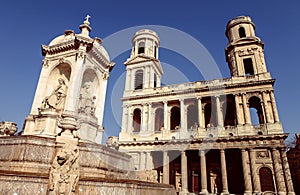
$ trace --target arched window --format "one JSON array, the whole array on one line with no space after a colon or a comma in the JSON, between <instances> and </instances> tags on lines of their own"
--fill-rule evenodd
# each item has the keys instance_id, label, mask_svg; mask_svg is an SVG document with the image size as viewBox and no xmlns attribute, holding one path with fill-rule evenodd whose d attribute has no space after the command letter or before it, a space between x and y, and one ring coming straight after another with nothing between
<instances>
[{"instance_id":1,"label":"arched window","mask_svg":"<svg viewBox=\"0 0 300 195\"><path fill-rule=\"evenodd\" d=\"M254 96L250 98L249 99L249 105L251 120L252 125L260 124L264 124L264 117L262 108L260 99L258 97Z\"/></svg>"},{"instance_id":2,"label":"arched window","mask_svg":"<svg viewBox=\"0 0 300 195\"><path fill-rule=\"evenodd\" d=\"M223 103L222 107L224 122L224 127L229 126L236 126L236 113L235 104L232 102L226 101L228 102Z\"/></svg>"},{"instance_id":3,"label":"arched window","mask_svg":"<svg viewBox=\"0 0 300 195\"><path fill-rule=\"evenodd\" d=\"M135 109L133 113L133 132L138 132L140 131L141 121L141 110L139 109Z\"/></svg>"},{"instance_id":4,"label":"arched window","mask_svg":"<svg viewBox=\"0 0 300 195\"><path fill-rule=\"evenodd\" d=\"M155 131L160 131L164 124L164 110L162 108L158 108L157 110L156 108L155 115Z\"/></svg>"},{"instance_id":5,"label":"arched window","mask_svg":"<svg viewBox=\"0 0 300 195\"><path fill-rule=\"evenodd\" d=\"M144 42L140 42L138 46L138 54L144 54L145 52L145 43Z\"/></svg>"},{"instance_id":6,"label":"arched window","mask_svg":"<svg viewBox=\"0 0 300 195\"><path fill-rule=\"evenodd\" d=\"M194 105L190 105L189 107L188 105L187 112L187 128L190 129L194 129L198 127L198 110L196 106Z\"/></svg>"},{"instance_id":7,"label":"arched window","mask_svg":"<svg viewBox=\"0 0 300 195\"><path fill-rule=\"evenodd\" d=\"M180 108L175 106L171 109L171 118L170 116L171 122L171 130L174 130L180 127Z\"/></svg>"},{"instance_id":8,"label":"arched window","mask_svg":"<svg viewBox=\"0 0 300 195\"><path fill-rule=\"evenodd\" d=\"M247 59L243 59L243 60L245 75L250 76L248 75L253 75L254 73L252 58L245 58Z\"/></svg>"},{"instance_id":9,"label":"arched window","mask_svg":"<svg viewBox=\"0 0 300 195\"><path fill-rule=\"evenodd\" d=\"M245 28L243 27L239 27L239 37L241 38L246 37Z\"/></svg>"},{"instance_id":10,"label":"arched window","mask_svg":"<svg viewBox=\"0 0 300 195\"><path fill-rule=\"evenodd\" d=\"M267 191L271 191L274 192L275 190L274 185L272 172L269 168L265 167L261 167L263 168L260 168L259 173L261 188L262 193L263 192Z\"/></svg>"},{"instance_id":11,"label":"arched window","mask_svg":"<svg viewBox=\"0 0 300 195\"><path fill-rule=\"evenodd\" d=\"M137 89L142 89L143 87L143 71L141 70L137 70L135 74L135 89L134 87L135 91Z\"/></svg>"},{"instance_id":12,"label":"arched window","mask_svg":"<svg viewBox=\"0 0 300 195\"><path fill-rule=\"evenodd\" d=\"M154 76L154 88L157 87L157 77L155 73Z\"/></svg>"},{"instance_id":13,"label":"arched window","mask_svg":"<svg viewBox=\"0 0 300 195\"><path fill-rule=\"evenodd\" d=\"M205 127L212 127L216 125L215 123L216 123L215 119L214 121L215 117L213 117L212 106L212 104L211 103L207 103L206 105L205 103L204 109L205 123Z\"/></svg>"}]
</instances>

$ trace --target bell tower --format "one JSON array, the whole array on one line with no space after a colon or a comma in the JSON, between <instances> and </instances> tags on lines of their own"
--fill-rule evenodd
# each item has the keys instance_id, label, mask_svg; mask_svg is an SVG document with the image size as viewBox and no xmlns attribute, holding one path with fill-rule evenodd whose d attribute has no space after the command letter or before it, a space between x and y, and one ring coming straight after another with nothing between
<instances>
[{"instance_id":1,"label":"bell tower","mask_svg":"<svg viewBox=\"0 0 300 195\"><path fill-rule=\"evenodd\" d=\"M264 44L255 34L255 26L250 17L248 16L239 16L229 21L226 28L226 35L228 39L228 44L225 50L226 56L226 60L229 66L231 75L233 77L257 75L261 77L261 78L270 79L271 77L267 70L264 55Z\"/></svg>"},{"instance_id":2,"label":"bell tower","mask_svg":"<svg viewBox=\"0 0 300 195\"><path fill-rule=\"evenodd\" d=\"M98 38L91 38L89 34L92 29L89 21L90 15L86 19L80 27L81 32L77 35L71 30L66 30L64 34L53 39L49 45L42 45L42 53L44 57L39 80L30 114L25 120L23 134L51 137L56 137L62 135L67 135L71 137L77 137L83 141L101 143L103 130L102 124L103 116L107 82L110 72L114 65L111 61L106 51L101 44L102 40Z\"/></svg>"},{"instance_id":3,"label":"bell tower","mask_svg":"<svg viewBox=\"0 0 300 195\"><path fill-rule=\"evenodd\" d=\"M144 89L159 87L161 84L161 78L163 71L159 60L158 59L158 49L160 42L159 38L155 32L151 30L147 29L143 29L136 32L132 40L132 49L130 57L125 63L126 69L126 83L124 97L128 91L133 91Z\"/></svg>"}]
</instances>

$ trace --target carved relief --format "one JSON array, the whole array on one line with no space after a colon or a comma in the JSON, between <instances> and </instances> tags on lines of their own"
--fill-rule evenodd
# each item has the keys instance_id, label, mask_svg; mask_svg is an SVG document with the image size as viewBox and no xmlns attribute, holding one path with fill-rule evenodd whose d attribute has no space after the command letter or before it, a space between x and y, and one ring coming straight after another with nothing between
<instances>
[{"instance_id":1,"label":"carved relief","mask_svg":"<svg viewBox=\"0 0 300 195\"><path fill-rule=\"evenodd\" d=\"M256 158L258 159L265 158L269 158L270 156L269 157L269 152L266 150L262 151L257 151L256 154Z\"/></svg>"},{"instance_id":2,"label":"carved relief","mask_svg":"<svg viewBox=\"0 0 300 195\"><path fill-rule=\"evenodd\" d=\"M103 75L103 77L101 77L105 80L108 80L109 76L109 73L108 72L104 72Z\"/></svg>"},{"instance_id":3,"label":"carved relief","mask_svg":"<svg viewBox=\"0 0 300 195\"><path fill-rule=\"evenodd\" d=\"M59 78L58 81L59 85L54 89L50 95L45 98L44 99L42 103L41 109L52 109L60 111L61 110L64 108L65 101L67 90L67 86L62 78Z\"/></svg>"},{"instance_id":4,"label":"carved relief","mask_svg":"<svg viewBox=\"0 0 300 195\"><path fill-rule=\"evenodd\" d=\"M78 60L83 60L85 57L85 53L83 51L79 51L81 52L78 52L77 57Z\"/></svg>"},{"instance_id":5,"label":"carved relief","mask_svg":"<svg viewBox=\"0 0 300 195\"><path fill-rule=\"evenodd\" d=\"M50 172L50 181L49 194L52 195L58 195L56 194L65 195L71 195L75 194L77 185L79 180L79 161L78 163L79 152L77 146L66 144L65 145L65 146L59 150L52 164L52 166Z\"/></svg>"},{"instance_id":6,"label":"carved relief","mask_svg":"<svg viewBox=\"0 0 300 195\"><path fill-rule=\"evenodd\" d=\"M136 180L140 180L144 181L157 183L157 171L155 170L144 170L142 171L135 171L135 178Z\"/></svg>"},{"instance_id":7,"label":"carved relief","mask_svg":"<svg viewBox=\"0 0 300 195\"><path fill-rule=\"evenodd\" d=\"M247 48L246 50L242 49L237 51L237 52L240 57L249 55L253 55L255 50L257 50L257 48Z\"/></svg>"},{"instance_id":8,"label":"carved relief","mask_svg":"<svg viewBox=\"0 0 300 195\"><path fill-rule=\"evenodd\" d=\"M42 66L46 68L49 67L49 60L45 59L42 61Z\"/></svg>"}]
</instances>

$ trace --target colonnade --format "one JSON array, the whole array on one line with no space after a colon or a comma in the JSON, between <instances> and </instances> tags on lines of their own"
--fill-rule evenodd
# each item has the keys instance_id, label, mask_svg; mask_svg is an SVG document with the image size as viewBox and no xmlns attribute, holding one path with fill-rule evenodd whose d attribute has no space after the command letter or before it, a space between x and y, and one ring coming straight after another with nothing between
<instances>
[{"instance_id":1,"label":"colonnade","mask_svg":"<svg viewBox=\"0 0 300 195\"><path fill-rule=\"evenodd\" d=\"M272 172L274 177L273 182L275 187L275 191L279 194L286 194L293 195L294 193L293 184L292 184L290 171L288 165L286 154L284 149L272 148L270 151L272 162L272 164L270 168ZM241 149L241 158L243 172L243 176L241 176L244 181L244 194L248 195L252 195L254 193L261 193L261 184L259 172L260 168L264 167L266 165L257 161L257 149ZM207 194L209 193L207 181L208 181L207 174L207 165L206 154L207 150L199 150L200 161L199 165L201 185L200 184L199 194ZM181 189L180 194L185 194L189 193L188 188L188 162L186 150L180 151L181 159ZM226 159L226 149L219 149L220 157L221 178L222 182L222 194L231 194L228 187ZM162 183L169 184L170 180L169 175L170 175L169 158L168 152L166 149L163 153L163 179Z\"/></svg>"},{"instance_id":2,"label":"colonnade","mask_svg":"<svg viewBox=\"0 0 300 195\"><path fill-rule=\"evenodd\" d=\"M133 113L135 109L141 109L141 127L140 131L148 131L150 132L155 130L155 110L159 108L163 109L163 113L164 118L163 127L164 130L172 130L171 128L170 119L171 115L170 110L172 106L176 106L180 108L180 129L185 130L189 129L188 124L189 117L187 114L187 110L188 106L193 105L197 108L198 112L197 125L201 130L207 127L207 124L205 124L205 105L208 103L215 106L211 106L211 110L215 113L217 127L224 128L224 117L226 112L223 108L226 101L227 96L221 96L217 95L212 97L210 103L203 97L197 97L193 99L189 98L188 99L180 98L176 100L180 103L177 105L171 105L168 103L175 100L164 100L160 102L152 102L144 103L148 101L143 100L143 102L139 104L129 105L124 105L123 107L122 130L128 133L132 132L133 128ZM233 116L237 126L247 125L251 125L250 107L249 98L250 96L245 93L239 93L234 95L231 99L232 105L236 106L233 110L237 113ZM265 91L260 93L259 99L262 110L264 123L275 123L279 122L279 118L275 100L273 91ZM192 104L186 103L186 100L192 100L195 102ZM163 106L156 106L161 105Z\"/></svg>"}]
</instances>

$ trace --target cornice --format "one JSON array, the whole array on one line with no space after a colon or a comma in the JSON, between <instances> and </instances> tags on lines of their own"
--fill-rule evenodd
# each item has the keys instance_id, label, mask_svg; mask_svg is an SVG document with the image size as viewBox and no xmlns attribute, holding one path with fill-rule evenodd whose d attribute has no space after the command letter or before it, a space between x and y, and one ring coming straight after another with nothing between
<instances>
[{"instance_id":1,"label":"cornice","mask_svg":"<svg viewBox=\"0 0 300 195\"><path fill-rule=\"evenodd\" d=\"M115 64L114 62L111 62L106 59L103 55L96 47L92 47L91 51L90 49L90 54L94 57L97 62L105 66L104 68L110 69L108 70L111 71Z\"/></svg>"},{"instance_id":2,"label":"cornice","mask_svg":"<svg viewBox=\"0 0 300 195\"><path fill-rule=\"evenodd\" d=\"M143 146L155 146L158 148L157 146L162 146L161 148L176 148L177 145L180 149L183 144L187 149L199 149L202 147L208 147L205 145L209 145L209 149L232 148L255 148L270 147L274 148L279 147L284 147L284 141L289 135L285 133L286 134L263 135L253 135L237 136L229 137L209 138L202 138L186 139L170 140L136 141L119 141L118 143L120 147ZM258 144L259 141L262 144ZM188 143L189 147L186 147ZM277 141L280 140L280 143Z\"/></svg>"},{"instance_id":3,"label":"cornice","mask_svg":"<svg viewBox=\"0 0 300 195\"><path fill-rule=\"evenodd\" d=\"M137 94L133 93L132 95L121 98L122 101L129 100L136 100L146 98L154 97L169 96L176 95L189 94L202 92L206 92L210 91L210 92L214 93L218 91L223 90L222 93L229 94L231 94L231 92L227 92L227 90L232 89L237 89L245 87L257 86L270 84L273 86L275 79L270 79L266 80L254 81L249 82L231 83L227 83L225 82L218 85L209 85L208 86L208 82L212 82L214 81L198 81L201 83L207 84L207 85L198 87L195 86L197 82L191 84L191 86L187 86L183 89L177 89L173 86L165 91L155 90L155 89L150 93L142 95ZM161 89L169 86L165 86L158 88ZM230 79L226 79L224 80L230 81ZM185 83L189 85L190 83Z\"/></svg>"}]
</instances>

